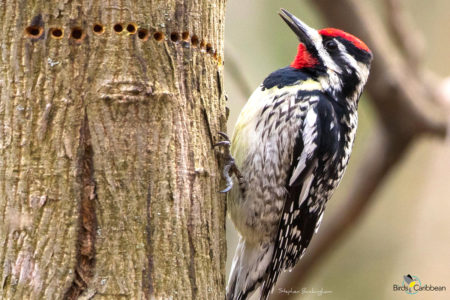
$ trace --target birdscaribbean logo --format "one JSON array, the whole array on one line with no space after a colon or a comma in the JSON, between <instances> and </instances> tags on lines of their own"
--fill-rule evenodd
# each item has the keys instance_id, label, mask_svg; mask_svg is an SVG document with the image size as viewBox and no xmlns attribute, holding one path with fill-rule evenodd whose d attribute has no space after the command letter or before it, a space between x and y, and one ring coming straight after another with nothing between
<instances>
[{"instance_id":1,"label":"birdscaribbean logo","mask_svg":"<svg viewBox=\"0 0 450 300\"><path fill-rule=\"evenodd\" d=\"M394 284L393 287L393 291L397 292L398 291L403 291L408 294L412 295L416 294L420 292L445 292L447 287L443 285L439 286L430 284L422 284L421 280L416 276L408 274L403 276L403 281L401 285Z\"/></svg>"}]
</instances>

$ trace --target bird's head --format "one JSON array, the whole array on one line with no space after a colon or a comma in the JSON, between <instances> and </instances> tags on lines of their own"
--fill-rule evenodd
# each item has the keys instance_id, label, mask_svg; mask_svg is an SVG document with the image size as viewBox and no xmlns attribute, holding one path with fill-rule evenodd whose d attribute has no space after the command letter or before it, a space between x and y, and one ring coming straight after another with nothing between
<instances>
[{"instance_id":1,"label":"bird's head","mask_svg":"<svg viewBox=\"0 0 450 300\"><path fill-rule=\"evenodd\" d=\"M317 30L308 26L286 10L281 9L280 15L298 37L300 41L297 54L290 66L297 69L308 69L311 71L321 73L327 73L327 76L321 76L323 88L335 96L341 95L348 101L356 103L367 80L372 59L372 53L365 43L356 37L339 29L328 28Z\"/></svg>"}]
</instances>

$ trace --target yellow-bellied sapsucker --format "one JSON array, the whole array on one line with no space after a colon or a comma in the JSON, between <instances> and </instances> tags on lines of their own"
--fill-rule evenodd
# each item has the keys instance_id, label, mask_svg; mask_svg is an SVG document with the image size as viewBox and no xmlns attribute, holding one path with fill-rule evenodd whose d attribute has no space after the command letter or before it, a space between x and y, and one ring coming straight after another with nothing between
<instances>
[{"instance_id":1,"label":"yellow-bellied sapsucker","mask_svg":"<svg viewBox=\"0 0 450 300\"><path fill-rule=\"evenodd\" d=\"M227 289L227 300L246 299L256 290L260 299L266 300L282 270L292 268L305 252L322 219L325 205L340 181L346 168L352 148L357 126L357 111L358 101L368 77L372 54L368 47L360 40L352 35L337 29L329 28L318 30L311 28L284 9L279 14L299 38L298 53L291 65L271 73L252 95L240 113L231 142L231 156L224 173L229 184L228 207L229 214L241 237L234 257ZM233 171L237 174L234 186L228 174Z\"/></svg>"}]
</instances>

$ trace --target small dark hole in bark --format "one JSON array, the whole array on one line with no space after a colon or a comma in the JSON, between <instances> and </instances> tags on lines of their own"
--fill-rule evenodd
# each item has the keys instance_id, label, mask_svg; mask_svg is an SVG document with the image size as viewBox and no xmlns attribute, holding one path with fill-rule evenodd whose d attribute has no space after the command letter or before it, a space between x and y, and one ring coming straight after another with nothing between
<instances>
[{"instance_id":1,"label":"small dark hole in bark","mask_svg":"<svg viewBox=\"0 0 450 300\"><path fill-rule=\"evenodd\" d=\"M149 35L149 34L148 30L144 29L139 29L138 32L138 38L143 40L147 40Z\"/></svg>"},{"instance_id":2,"label":"small dark hole in bark","mask_svg":"<svg viewBox=\"0 0 450 300\"><path fill-rule=\"evenodd\" d=\"M50 31L50 35L52 38L59 39L63 37L63 30L60 28L51 28Z\"/></svg>"},{"instance_id":3,"label":"small dark hole in bark","mask_svg":"<svg viewBox=\"0 0 450 300\"><path fill-rule=\"evenodd\" d=\"M214 49L213 49L211 44L209 43L206 44L206 49L207 53L212 54L214 53Z\"/></svg>"},{"instance_id":4,"label":"small dark hole in bark","mask_svg":"<svg viewBox=\"0 0 450 300\"><path fill-rule=\"evenodd\" d=\"M72 27L71 34L71 38L76 39L74 40L79 40L83 39L84 35L83 30L79 27L74 27L73 29Z\"/></svg>"},{"instance_id":5,"label":"small dark hole in bark","mask_svg":"<svg viewBox=\"0 0 450 300\"><path fill-rule=\"evenodd\" d=\"M43 31L43 28L39 26L28 26L25 30L26 33L28 37L35 38L37 38L41 36Z\"/></svg>"},{"instance_id":6,"label":"small dark hole in bark","mask_svg":"<svg viewBox=\"0 0 450 300\"><path fill-rule=\"evenodd\" d=\"M131 23L127 25L126 30L131 34L135 34L137 31L137 26L134 24Z\"/></svg>"},{"instance_id":7,"label":"small dark hole in bark","mask_svg":"<svg viewBox=\"0 0 450 300\"><path fill-rule=\"evenodd\" d=\"M191 42L194 47L197 47L199 43L199 38L195 35L193 35L191 39Z\"/></svg>"},{"instance_id":8,"label":"small dark hole in bark","mask_svg":"<svg viewBox=\"0 0 450 300\"><path fill-rule=\"evenodd\" d=\"M94 32L98 34L102 34L104 31L104 26L100 24L94 24L93 29Z\"/></svg>"},{"instance_id":9,"label":"small dark hole in bark","mask_svg":"<svg viewBox=\"0 0 450 300\"><path fill-rule=\"evenodd\" d=\"M178 33L176 32L172 32L170 36L170 39L174 42L178 42L178 41L180 37Z\"/></svg>"},{"instance_id":10,"label":"small dark hole in bark","mask_svg":"<svg viewBox=\"0 0 450 300\"><path fill-rule=\"evenodd\" d=\"M122 24L115 24L113 28L116 33L121 33L123 31L123 27Z\"/></svg>"},{"instance_id":11,"label":"small dark hole in bark","mask_svg":"<svg viewBox=\"0 0 450 300\"><path fill-rule=\"evenodd\" d=\"M182 39L183 41L187 41L189 38L189 32L182 32Z\"/></svg>"},{"instance_id":12,"label":"small dark hole in bark","mask_svg":"<svg viewBox=\"0 0 450 300\"><path fill-rule=\"evenodd\" d=\"M155 32L153 36L156 41L160 41L164 39L164 34L161 32Z\"/></svg>"}]
</instances>

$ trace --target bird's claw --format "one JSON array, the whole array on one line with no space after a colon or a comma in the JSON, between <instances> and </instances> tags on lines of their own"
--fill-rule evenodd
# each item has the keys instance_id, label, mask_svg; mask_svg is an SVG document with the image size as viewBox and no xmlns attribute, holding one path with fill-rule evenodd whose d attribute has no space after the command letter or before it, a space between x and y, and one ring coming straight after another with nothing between
<instances>
[{"instance_id":1,"label":"bird's claw","mask_svg":"<svg viewBox=\"0 0 450 300\"><path fill-rule=\"evenodd\" d=\"M213 146L215 147L220 146L229 146L231 145L230 141L221 141L217 143L216 142Z\"/></svg>"},{"instance_id":2,"label":"bird's claw","mask_svg":"<svg viewBox=\"0 0 450 300\"><path fill-rule=\"evenodd\" d=\"M230 149L231 144L230 140L227 134L223 132L218 132L219 135L225 139L213 145L214 147L219 146L228 146L225 149L228 155L229 153L230 155L229 147Z\"/></svg>"},{"instance_id":3,"label":"bird's claw","mask_svg":"<svg viewBox=\"0 0 450 300\"><path fill-rule=\"evenodd\" d=\"M223 176L226 181L226 186L222 191L221 189L220 193L226 193L232 189L233 185L232 175L233 173L237 175L239 178L240 174L240 173L236 166L235 161L231 154L230 149L231 143L229 138L228 135L222 132L219 132L219 135L223 137L224 139L223 141L217 142L214 146L214 147L219 146L223 146L225 150L224 157L225 162L223 170Z\"/></svg>"},{"instance_id":4,"label":"bird's claw","mask_svg":"<svg viewBox=\"0 0 450 300\"><path fill-rule=\"evenodd\" d=\"M233 186L232 182L231 185L229 185L224 189L220 191L218 192L220 193L226 193L230 191Z\"/></svg>"},{"instance_id":5,"label":"bird's claw","mask_svg":"<svg viewBox=\"0 0 450 300\"><path fill-rule=\"evenodd\" d=\"M218 132L218 134L222 136L226 141L230 141L230 140L227 134L223 132Z\"/></svg>"},{"instance_id":6,"label":"bird's claw","mask_svg":"<svg viewBox=\"0 0 450 300\"><path fill-rule=\"evenodd\" d=\"M234 160L232 157L231 160L228 160L225 165L222 174L226 181L226 186L222 191L221 189L220 193L226 193L232 189L233 185L233 181L230 172L231 174L230 170L232 170L235 165Z\"/></svg>"}]
</instances>

